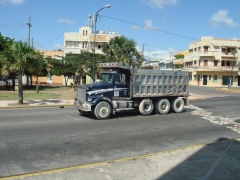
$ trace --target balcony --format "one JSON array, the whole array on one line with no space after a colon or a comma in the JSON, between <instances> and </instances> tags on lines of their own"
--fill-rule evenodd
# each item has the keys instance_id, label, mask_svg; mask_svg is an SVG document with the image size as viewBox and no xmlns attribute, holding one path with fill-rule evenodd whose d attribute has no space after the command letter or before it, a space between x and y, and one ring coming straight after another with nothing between
<instances>
[{"instance_id":1,"label":"balcony","mask_svg":"<svg viewBox=\"0 0 240 180\"><path fill-rule=\"evenodd\" d=\"M238 72L239 69L238 66L201 66L193 65L191 66L184 66L184 68L182 69L188 70L203 71L229 71Z\"/></svg>"},{"instance_id":2,"label":"balcony","mask_svg":"<svg viewBox=\"0 0 240 180\"><path fill-rule=\"evenodd\" d=\"M217 51L199 51L197 52L198 56L205 57L211 57L217 55L215 54L219 52Z\"/></svg>"},{"instance_id":3,"label":"balcony","mask_svg":"<svg viewBox=\"0 0 240 180\"><path fill-rule=\"evenodd\" d=\"M234 57L234 53L228 52L230 53L224 52L222 52L221 55L223 57L229 57L233 58Z\"/></svg>"}]
</instances>

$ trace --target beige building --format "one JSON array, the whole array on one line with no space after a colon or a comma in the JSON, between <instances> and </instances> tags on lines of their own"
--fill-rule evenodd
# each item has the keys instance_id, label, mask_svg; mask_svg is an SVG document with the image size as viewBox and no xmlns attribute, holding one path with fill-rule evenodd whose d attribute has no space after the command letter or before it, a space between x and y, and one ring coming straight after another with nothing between
<instances>
[{"instance_id":1,"label":"beige building","mask_svg":"<svg viewBox=\"0 0 240 180\"><path fill-rule=\"evenodd\" d=\"M36 84L50 84L61 85L65 85L65 81L64 76L59 76L51 75L49 72L46 76L42 77L33 77L33 83ZM50 57L58 60L62 60L63 56L64 56L64 52L62 51L43 50L41 50L39 51L43 54L43 58L45 58ZM73 82L73 77L69 77L69 81L68 84L72 82Z\"/></svg>"},{"instance_id":2,"label":"beige building","mask_svg":"<svg viewBox=\"0 0 240 180\"><path fill-rule=\"evenodd\" d=\"M184 67L184 57L189 54L189 50L184 50L186 51L177 52L173 54L174 58L173 63L174 69L180 69Z\"/></svg>"},{"instance_id":3,"label":"beige building","mask_svg":"<svg viewBox=\"0 0 240 180\"><path fill-rule=\"evenodd\" d=\"M232 87L240 86L240 71L238 65L240 61L240 40L214 38L210 36L204 36L200 40L190 43L189 48L189 54L184 56L184 67L181 69L188 71L190 80L189 85L201 86L222 87L226 86L227 88L231 84Z\"/></svg>"},{"instance_id":4,"label":"beige building","mask_svg":"<svg viewBox=\"0 0 240 180\"><path fill-rule=\"evenodd\" d=\"M90 26L86 26L80 27L78 32L65 32L64 35L64 56L68 56L80 54L82 52L94 52L94 37L95 39L95 52L101 54L103 54L102 50L102 46L106 43L109 43L110 39L120 35L113 32L97 31L96 36L94 34L92 26L88 25ZM91 78L87 76L88 77L83 77L82 81L86 83L91 83Z\"/></svg>"}]
</instances>

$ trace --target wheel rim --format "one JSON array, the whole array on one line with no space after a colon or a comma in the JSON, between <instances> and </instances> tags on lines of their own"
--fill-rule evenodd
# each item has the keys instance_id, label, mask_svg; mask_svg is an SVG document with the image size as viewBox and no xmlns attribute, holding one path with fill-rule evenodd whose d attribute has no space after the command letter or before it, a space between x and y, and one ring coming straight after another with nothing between
<instances>
[{"instance_id":1,"label":"wheel rim","mask_svg":"<svg viewBox=\"0 0 240 180\"><path fill-rule=\"evenodd\" d=\"M182 104L179 100L176 104L176 108L179 109L181 108Z\"/></svg>"},{"instance_id":2,"label":"wheel rim","mask_svg":"<svg viewBox=\"0 0 240 180\"><path fill-rule=\"evenodd\" d=\"M145 112L146 111L150 111L151 107L149 104L145 104L144 107Z\"/></svg>"},{"instance_id":3,"label":"wheel rim","mask_svg":"<svg viewBox=\"0 0 240 180\"><path fill-rule=\"evenodd\" d=\"M163 103L161 107L162 110L166 110L167 105L165 104L167 103Z\"/></svg>"},{"instance_id":4,"label":"wheel rim","mask_svg":"<svg viewBox=\"0 0 240 180\"><path fill-rule=\"evenodd\" d=\"M97 109L96 113L98 118L101 119L107 118L110 114L111 108L109 104L107 103L101 103L97 108Z\"/></svg>"}]
</instances>

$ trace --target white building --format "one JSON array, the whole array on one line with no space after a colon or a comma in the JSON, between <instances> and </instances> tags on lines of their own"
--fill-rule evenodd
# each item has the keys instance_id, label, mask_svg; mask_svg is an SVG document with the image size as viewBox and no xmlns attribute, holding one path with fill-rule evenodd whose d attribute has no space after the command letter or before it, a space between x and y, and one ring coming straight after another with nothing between
<instances>
[{"instance_id":1,"label":"white building","mask_svg":"<svg viewBox=\"0 0 240 180\"><path fill-rule=\"evenodd\" d=\"M114 32L96 31L96 35L93 31L93 24L89 22L89 25L80 27L78 32L65 32L64 35L64 56L73 56L79 54L83 52L94 52L94 40L95 42L95 53L103 54L102 49L103 45L107 43L113 38L121 35ZM84 77L82 77L81 82L81 83L85 84L86 83L87 84L92 82L92 79L88 76Z\"/></svg>"},{"instance_id":2,"label":"white building","mask_svg":"<svg viewBox=\"0 0 240 180\"><path fill-rule=\"evenodd\" d=\"M65 56L77 54L81 54L81 52L93 52L94 50L94 37L95 35L92 29L92 27L88 26L84 26L79 28L79 32L65 32L64 35L64 54ZM105 43L109 43L110 39L121 35L114 32L108 32L108 33L104 31L96 31L95 44L95 52L100 54L104 53L102 51L102 47Z\"/></svg>"}]
</instances>

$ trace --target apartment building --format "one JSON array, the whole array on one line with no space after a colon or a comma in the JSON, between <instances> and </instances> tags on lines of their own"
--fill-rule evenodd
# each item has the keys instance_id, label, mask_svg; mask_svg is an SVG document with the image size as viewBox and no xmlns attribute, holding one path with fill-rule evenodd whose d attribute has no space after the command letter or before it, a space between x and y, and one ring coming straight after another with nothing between
<instances>
[{"instance_id":1,"label":"apartment building","mask_svg":"<svg viewBox=\"0 0 240 180\"><path fill-rule=\"evenodd\" d=\"M180 69L184 67L184 57L189 54L189 50L184 50L186 51L177 52L173 54L174 59L173 62L174 69Z\"/></svg>"},{"instance_id":2,"label":"apartment building","mask_svg":"<svg viewBox=\"0 0 240 180\"><path fill-rule=\"evenodd\" d=\"M94 52L94 38L95 34L93 32L92 27L89 26L79 27L79 32L65 32L64 35L64 54L65 56L72 55L80 54L82 52ZM95 52L101 54L103 54L102 50L102 46L106 43L107 43L113 38L121 35L114 33L116 32L108 32L108 33L104 31L96 31L95 44Z\"/></svg>"},{"instance_id":3,"label":"apartment building","mask_svg":"<svg viewBox=\"0 0 240 180\"><path fill-rule=\"evenodd\" d=\"M240 86L240 73L239 69L240 55L240 40L226 39L214 38L210 36L206 36L198 40L189 44L189 50L188 48L189 54L184 55L184 66L182 70L188 71L190 80L188 84L198 86L223 87L225 86L227 87L230 85L234 87Z\"/></svg>"},{"instance_id":4,"label":"apartment building","mask_svg":"<svg viewBox=\"0 0 240 180\"><path fill-rule=\"evenodd\" d=\"M121 35L114 32L96 31L96 35L93 31L93 25L88 25L90 26L86 26L80 27L78 32L65 32L64 35L64 56L73 56L79 54L83 52L94 52L94 38L95 40L95 53L103 54L102 49L103 45L107 43L109 43L110 39ZM91 83L92 79L88 76L84 77L83 76L81 82L88 83L86 84Z\"/></svg>"}]
</instances>

